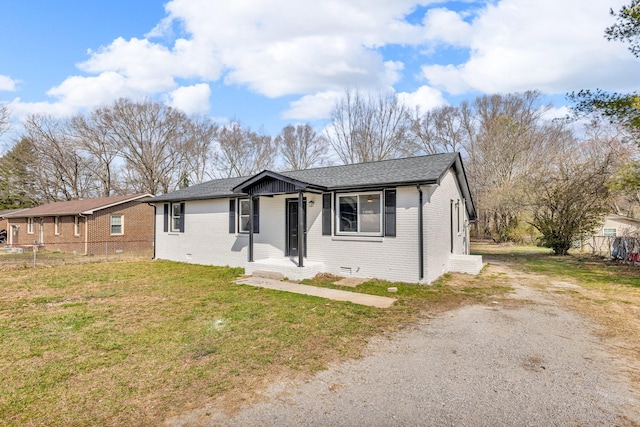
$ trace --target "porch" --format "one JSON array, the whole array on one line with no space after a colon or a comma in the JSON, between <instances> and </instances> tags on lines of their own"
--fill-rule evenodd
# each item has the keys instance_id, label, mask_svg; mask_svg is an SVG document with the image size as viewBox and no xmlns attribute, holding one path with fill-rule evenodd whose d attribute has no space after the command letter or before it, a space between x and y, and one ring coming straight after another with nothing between
<instances>
[{"instance_id":1,"label":"porch","mask_svg":"<svg viewBox=\"0 0 640 427\"><path fill-rule=\"evenodd\" d=\"M323 272L325 267L323 262L313 261L305 259L303 263L303 267L299 267L297 257L285 257L283 258L269 258L257 260L253 262L247 262L245 266L245 274L252 275L257 272L266 272L280 274L284 277L293 280L300 280L313 278L316 275Z\"/></svg>"}]
</instances>

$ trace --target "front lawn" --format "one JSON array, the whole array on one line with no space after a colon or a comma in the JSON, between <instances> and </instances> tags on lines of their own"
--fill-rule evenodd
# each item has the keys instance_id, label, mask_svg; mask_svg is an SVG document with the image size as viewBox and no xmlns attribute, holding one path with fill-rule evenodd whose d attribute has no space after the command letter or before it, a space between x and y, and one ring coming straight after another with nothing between
<instances>
[{"instance_id":1,"label":"front lawn","mask_svg":"<svg viewBox=\"0 0 640 427\"><path fill-rule=\"evenodd\" d=\"M230 408L252 397L252 393L284 375L307 375L323 368L331 361L359 356L370 337L388 331L395 331L426 312L433 313L506 292L510 289L465 276L465 286L450 285L447 278L431 287L372 281L360 286L357 291L384 295L388 286L398 286L398 301L391 309L380 309L239 285L233 282L242 270L160 261L129 261L20 269L3 271L0 298L0 425L100 426L157 425L169 417L207 404L216 398ZM327 281L317 280L311 284L330 286Z\"/></svg>"}]
</instances>

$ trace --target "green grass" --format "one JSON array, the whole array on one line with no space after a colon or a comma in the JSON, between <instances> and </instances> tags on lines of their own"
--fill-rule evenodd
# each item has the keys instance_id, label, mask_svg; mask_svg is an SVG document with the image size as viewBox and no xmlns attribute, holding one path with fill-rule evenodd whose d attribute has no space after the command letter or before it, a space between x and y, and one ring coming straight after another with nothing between
<instances>
[{"instance_id":1,"label":"green grass","mask_svg":"<svg viewBox=\"0 0 640 427\"><path fill-rule=\"evenodd\" d=\"M573 253L567 256L555 256L550 249L545 248L521 246L504 247L494 246L474 246L474 253L484 256L486 260L494 259L510 263L525 272L537 273L565 279L575 280L585 285L602 286L609 284L615 284L636 287L640 287L640 267L609 260L582 253Z\"/></svg>"},{"instance_id":2,"label":"green grass","mask_svg":"<svg viewBox=\"0 0 640 427\"><path fill-rule=\"evenodd\" d=\"M424 310L442 310L509 290L499 287L483 288L472 283L469 287L449 286L447 277L430 287L378 281L364 283L355 291L387 296L388 286L398 286L397 303L390 309L381 309L235 284L234 279L243 272L239 269L212 267L160 261L123 262L97 263L4 271L0 299L0 425L157 425L171 415L206 404L211 398L223 396L231 400L284 373L312 373L325 367L330 361L358 356L371 336L396 329L418 318ZM334 286L318 280L311 283L320 286Z\"/></svg>"}]
</instances>

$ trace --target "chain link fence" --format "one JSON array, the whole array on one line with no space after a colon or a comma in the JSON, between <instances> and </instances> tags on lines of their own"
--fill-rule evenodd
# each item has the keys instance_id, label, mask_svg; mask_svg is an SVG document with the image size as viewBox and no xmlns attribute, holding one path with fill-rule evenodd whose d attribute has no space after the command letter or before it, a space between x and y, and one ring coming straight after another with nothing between
<instances>
[{"instance_id":1,"label":"chain link fence","mask_svg":"<svg viewBox=\"0 0 640 427\"><path fill-rule=\"evenodd\" d=\"M0 270L37 267L42 266L56 266L70 264L92 262L105 262L138 259L150 259L154 256L153 245L153 240L137 240L124 242L104 241L93 241L80 245L76 242L58 242L53 245L42 244L35 241L29 245L0 245Z\"/></svg>"},{"instance_id":2,"label":"chain link fence","mask_svg":"<svg viewBox=\"0 0 640 427\"><path fill-rule=\"evenodd\" d=\"M624 261L636 263L640 263L640 236L634 235L626 235L624 236L592 236L583 242L582 248L585 252L589 251L596 255L618 259Z\"/></svg>"}]
</instances>

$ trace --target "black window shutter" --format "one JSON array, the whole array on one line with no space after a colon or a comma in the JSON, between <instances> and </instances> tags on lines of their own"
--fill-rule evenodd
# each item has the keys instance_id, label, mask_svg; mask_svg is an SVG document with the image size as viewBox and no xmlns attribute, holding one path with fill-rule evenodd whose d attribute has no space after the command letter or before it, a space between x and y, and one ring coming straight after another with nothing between
<instances>
[{"instance_id":1,"label":"black window shutter","mask_svg":"<svg viewBox=\"0 0 640 427\"><path fill-rule=\"evenodd\" d=\"M185 204L186 203L182 202L180 204L180 232L184 232L185 218Z\"/></svg>"},{"instance_id":2,"label":"black window shutter","mask_svg":"<svg viewBox=\"0 0 640 427\"><path fill-rule=\"evenodd\" d=\"M164 224L164 232L168 232L169 230L169 205L170 204L166 203L164 205L164 218L163 216Z\"/></svg>"},{"instance_id":3,"label":"black window shutter","mask_svg":"<svg viewBox=\"0 0 640 427\"><path fill-rule=\"evenodd\" d=\"M384 219L385 227L385 236L396 236L396 190L385 190L385 221Z\"/></svg>"},{"instance_id":4,"label":"black window shutter","mask_svg":"<svg viewBox=\"0 0 640 427\"><path fill-rule=\"evenodd\" d=\"M322 235L332 235L331 221L332 217L331 212L331 205L332 193L324 193L322 196Z\"/></svg>"},{"instance_id":5,"label":"black window shutter","mask_svg":"<svg viewBox=\"0 0 640 427\"><path fill-rule=\"evenodd\" d=\"M235 233L235 226L236 200L234 199L230 199L229 202L229 233Z\"/></svg>"},{"instance_id":6,"label":"black window shutter","mask_svg":"<svg viewBox=\"0 0 640 427\"><path fill-rule=\"evenodd\" d=\"M259 202L260 198L257 198L253 200L253 205L254 209L253 214L253 225L254 233L259 233Z\"/></svg>"}]
</instances>

